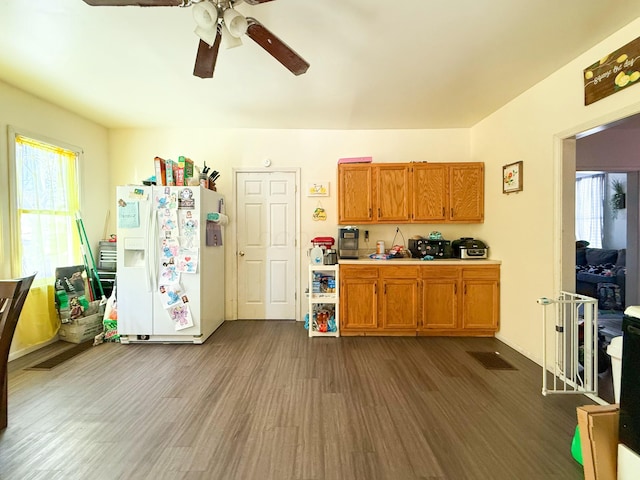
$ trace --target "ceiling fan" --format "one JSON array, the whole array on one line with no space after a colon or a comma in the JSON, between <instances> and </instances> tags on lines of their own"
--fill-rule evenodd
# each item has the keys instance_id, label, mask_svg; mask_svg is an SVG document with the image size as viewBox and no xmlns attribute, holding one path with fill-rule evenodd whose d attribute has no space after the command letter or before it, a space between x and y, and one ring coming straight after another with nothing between
<instances>
[{"instance_id":1,"label":"ceiling fan","mask_svg":"<svg viewBox=\"0 0 640 480\"><path fill-rule=\"evenodd\" d=\"M138 6L143 7L164 6L193 7L194 19L197 25L195 31L196 35L200 38L193 74L201 78L212 78L221 41L229 48L242 45L240 38L244 33L295 75L300 75L306 72L310 65L299 55L254 18L250 17L245 17L235 10L234 6L244 1L250 5L256 5L274 0L82 0L90 6Z\"/></svg>"}]
</instances>

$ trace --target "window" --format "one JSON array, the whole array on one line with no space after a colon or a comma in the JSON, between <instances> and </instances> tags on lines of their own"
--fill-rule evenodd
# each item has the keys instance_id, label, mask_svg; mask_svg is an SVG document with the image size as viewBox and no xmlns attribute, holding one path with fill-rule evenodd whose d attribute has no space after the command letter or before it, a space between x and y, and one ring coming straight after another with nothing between
<instances>
[{"instance_id":1,"label":"window","mask_svg":"<svg viewBox=\"0 0 640 480\"><path fill-rule=\"evenodd\" d=\"M594 248L602 248L604 216L604 195L605 177L604 173L585 172L577 173L576 184L576 240L585 240L589 242L589 247Z\"/></svg>"},{"instance_id":2,"label":"window","mask_svg":"<svg viewBox=\"0 0 640 480\"><path fill-rule=\"evenodd\" d=\"M38 271L38 280L53 284L56 267L81 264L81 246L75 220L79 207L78 175L77 166L80 152L76 149L59 146L14 132L9 139L13 144L11 209L12 223L12 270L14 276L22 276Z\"/></svg>"}]
</instances>

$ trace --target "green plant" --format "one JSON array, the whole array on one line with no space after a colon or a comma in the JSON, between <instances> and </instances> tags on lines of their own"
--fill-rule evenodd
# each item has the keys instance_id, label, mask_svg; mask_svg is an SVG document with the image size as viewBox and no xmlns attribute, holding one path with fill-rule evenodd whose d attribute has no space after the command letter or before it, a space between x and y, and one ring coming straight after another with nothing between
<instances>
[{"instance_id":1,"label":"green plant","mask_svg":"<svg viewBox=\"0 0 640 480\"><path fill-rule=\"evenodd\" d=\"M622 209L626 208L626 196L624 190L624 186L620 180L614 179L611 183L611 187L613 191L611 198L610 204L612 209L612 216L616 220L618 211Z\"/></svg>"}]
</instances>

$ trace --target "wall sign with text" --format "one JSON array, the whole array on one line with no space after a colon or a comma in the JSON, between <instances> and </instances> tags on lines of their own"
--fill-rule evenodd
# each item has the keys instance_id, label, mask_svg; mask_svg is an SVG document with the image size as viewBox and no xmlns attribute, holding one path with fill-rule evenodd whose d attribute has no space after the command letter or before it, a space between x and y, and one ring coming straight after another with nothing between
<instances>
[{"instance_id":1,"label":"wall sign with text","mask_svg":"<svg viewBox=\"0 0 640 480\"><path fill-rule=\"evenodd\" d=\"M640 83L640 36L638 38L599 60L584 70L585 105L588 105L633 85Z\"/></svg>"}]
</instances>

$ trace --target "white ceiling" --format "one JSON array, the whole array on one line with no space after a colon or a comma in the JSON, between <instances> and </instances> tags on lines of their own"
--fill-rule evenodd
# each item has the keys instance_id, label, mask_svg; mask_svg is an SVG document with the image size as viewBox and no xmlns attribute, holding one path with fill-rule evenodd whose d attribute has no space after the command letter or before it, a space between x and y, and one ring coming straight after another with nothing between
<instances>
[{"instance_id":1,"label":"white ceiling","mask_svg":"<svg viewBox=\"0 0 640 480\"><path fill-rule=\"evenodd\" d=\"M188 126L215 127L357 129L384 128L450 128L471 126L640 15L639 0L406 0L399 2L376 0L279 0L255 6L242 3L237 10L258 20L312 64L306 74L296 77L246 36L242 47L228 50L221 47L213 79L200 79L192 75L198 41L190 8L90 7L81 0L0 0L0 79L108 127Z\"/></svg>"}]
</instances>

